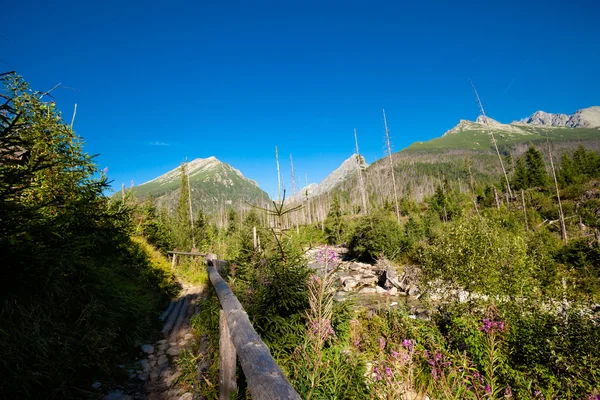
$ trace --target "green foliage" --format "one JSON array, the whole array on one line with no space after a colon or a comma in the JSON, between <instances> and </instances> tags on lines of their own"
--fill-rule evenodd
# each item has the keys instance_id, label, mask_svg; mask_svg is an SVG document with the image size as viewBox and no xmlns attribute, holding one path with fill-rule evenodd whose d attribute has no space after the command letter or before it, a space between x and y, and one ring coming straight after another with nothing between
<instances>
[{"instance_id":1,"label":"green foliage","mask_svg":"<svg viewBox=\"0 0 600 400\"><path fill-rule=\"evenodd\" d=\"M342 221L342 211L341 211L339 195L334 195L332 198L332 202L327 216L324 222L325 228L325 232L327 235L327 239L328 243L333 245L338 244L341 242L343 226Z\"/></svg>"},{"instance_id":2,"label":"green foliage","mask_svg":"<svg viewBox=\"0 0 600 400\"><path fill-rule=\"evenodd\" d=\"M133 228L130 211L124 202L112 203L101 194L107 189L106 177L97 170L91 157L83 151L81 141L61 118L53 103L44 103L42 94L29 91L28 87L18 76L3 76L4 94L8 100L0 113L0 248L2 254L4 278L1 283L0 328L0 390L6 398L80 397L89 395L91 379L110 373L117 356L129 350L153 328L160 308L168 298L176 292L170 270L158 253L152 253L143 241L129 239Z\"/></svg>"},{"instance_id":3,"label":"green foliage","mask_svg":"<svg viewBox=\"0 0 600 400\"><path fill-rule=\"evenodd\" d=\"M391 259L397 259L408 246L402 227L397 222L391 213L384 212L376 212L358 219L349 241L349 249L353 256L360 260L367 261L373 261L382 256Z\"/></svg>"}]
</instances>

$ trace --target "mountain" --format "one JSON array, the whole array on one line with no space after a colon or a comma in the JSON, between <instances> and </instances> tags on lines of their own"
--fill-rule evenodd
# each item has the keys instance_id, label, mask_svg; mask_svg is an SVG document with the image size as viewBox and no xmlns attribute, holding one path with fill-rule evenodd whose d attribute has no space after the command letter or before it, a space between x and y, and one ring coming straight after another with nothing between
<instances>
[{"instance_id":1,"label":"mountain","mask_svg":"<svg viewBox=\"0 0 600 400\"><path fill-rule=\"evenodd\" d=\"M298 194L290 199L292 201L305 198L306 196L310 197L322 195L332 190L348 179L356 175L357 171L357 162L362 170L366 169L369 166L361 155L359 160L357 153L347 159L336 169L322 180L320 184L313 183L301 189Z\"/></svg>"},{"instance_id":2,"label":"mountain","mask_svg":"<svg viewBox=\"0 0 600 400\"><path fill-rule=\"evenodd\" d=\"M499 182L502 173L490 132L493 133L506 168L510 172L514 167L511 160L522 155L531 143L548 156L546 141L552 142L555 163L564 152L572 152L579 144L594 150L600 150L600 107L591 107L577 111L572 115L537 112L525 120L505 124L488 117L479 117L476 121L460 120L458 124L440 137L424 142L415 142L408 147L392 155L398 196L410 196L419 201L433 193L436 186L447 179L462 190L467 190L471 177L480 184ZM388 161L383 158L372 163L365 171L364 176L371 203L382 205L391 198L392 188ZM356 178L350 177L339 186L340 190L348 194L347 199L360 199Z\"/></svg>"},{"instance_id":3,"label":"mountain","mask_svg":"<svg viewBox=\"0 0 600 400\"><path fill-rule=\"evenodd\" d=\"M537 111L529 117L518 122L533 125L556 127L585 128L595 128L600 127L600 105L578 110L571 116L564 114L553 114L542 111Z\"/></svg>"},{"instance_id":4,"label":"mountain","mask_svg":"<svg viewBox=\"0 0 600 400\"><path fill-rule=\"evenodd\" d=\"M207 212L215 211L221 206L236 206L241 203L246 202L261 204L268 200L268 195L258 187L256 182L247 178L238 170L226 163L221 162L216 157L212 156L204 159L198 158L191 161L187 164L187 171L189 178L193 208L197 210L201 209ZM132 189L133 194L140 199L152 198L158 206L173 210L178 203L181 181L181 167L177 167L172 170Z\"/></svg>"}]
</instances>

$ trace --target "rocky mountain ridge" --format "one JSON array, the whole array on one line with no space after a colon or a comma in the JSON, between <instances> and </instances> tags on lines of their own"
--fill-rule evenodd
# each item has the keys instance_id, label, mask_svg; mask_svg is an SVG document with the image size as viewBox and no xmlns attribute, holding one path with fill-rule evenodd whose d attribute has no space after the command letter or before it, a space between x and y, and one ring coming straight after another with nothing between
<instances>
[{"instance_id":1,"label":"rocky mountain ridge","mask_svg":"<svg viewBox=\"0 0 600 400\"><path fill-rule=\"evenodd\" d=\"M353 154L352 156L342 162L340 166L322 180L320 184L312 183L301 189L295 196L290 199L291 201L300 200L306 197L318 196L332 190L343 182L357 173L357 162L362 171L370 166L361 155Z\"/></svg>"},{"instance_id":2,"label":"rocky mountain ridge","mask_svg":"<svg viewBox=\"0 0 600 400\"><path fill-rule=\"evenodd\" d=\"M443 136L466 131L486 131L489 129L496 131L501 131L518 134L531 134L526 128L527 126L546 127L588 128L600 128L600 106L593 106L587 108L578 110L572 115L547 113L543 111L537 111L530 116L519 121L515 121L509 124L503 124L489 117L479 116L476 121L462 120L453 128L445 132Z\"/></svg>"}]
</instances>

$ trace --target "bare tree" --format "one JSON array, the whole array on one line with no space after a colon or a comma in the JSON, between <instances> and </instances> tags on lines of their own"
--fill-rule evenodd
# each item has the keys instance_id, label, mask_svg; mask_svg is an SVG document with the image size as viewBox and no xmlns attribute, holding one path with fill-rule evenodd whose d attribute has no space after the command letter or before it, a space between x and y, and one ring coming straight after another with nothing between
<instances>
[{"instance_id":1,"label":"bare tree","mask_svg":"<svg viewBox=\"0 0 600 400\"><path fill-rule=\"evenodd\" d=\"M490 135L500 162L501 168L503 172L505 179L508 193L511 199L513 197L508 177L501 155L499 151L495 137L492 130L489 125L488 119L477 91L472 81L470 80L471 85L474 91L481 113L484 118L484 124L487 128Z\"/></svg>"},{"instance_id":2,"label":"bare tree","mask_svg":"<svg viewBox=\"0 0 600 400\"><path fill-rule=\"evenodd\" d=\"M394 170L391 149L391 145L388 127L386 117L385 110L383 110L383 115L385 130L386 141L387 153L389 161L392 179L393 187L393 192L395 203L395 207L397 220L400 225L400 215L397 194Z\"/></svg>"},{"instance_id":3,"label":"bare tree","mask_svg":"<svg viewBox=\"0 0 600 400\"><path fill-rule=\"evenodd\" d=\"M358 145L357 134L356 129L354 129L355 147L356 147L357 171L358 176L357 176L359 184L359 188L362 202L362 213L366 215L367 213L367 197L363 177L361 165L361 158Z\"/></svg>"}]
</instances>

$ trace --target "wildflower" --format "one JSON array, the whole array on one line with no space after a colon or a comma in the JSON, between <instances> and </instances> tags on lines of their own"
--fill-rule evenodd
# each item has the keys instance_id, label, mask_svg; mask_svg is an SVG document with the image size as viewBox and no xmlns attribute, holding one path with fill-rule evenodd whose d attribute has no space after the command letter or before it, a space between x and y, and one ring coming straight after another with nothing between
<instances>
[{"instance_id":1,"label":"wildflower","mask_svg":"<svg viewBox=\"0 0 600 400\"><path fill-rule=\"evenodd\" d=\"M414 348L414 341L410 339L404 339L401 344L403 347L407 348L409 352L412 352Z\"/></svg>"},{"instance_id":2,"label":"wildflower","mask_svg":"<svg viewBox=\"0 0 600 400\"><path fill-rule=\"evenodd\" d=\"M387 367L386 365L385 370L386 375L391 376L392 374L391 368L388 365Z\"/></svg>"},{"instance_id":3,"label":"wildflower","mask_svg":"<svg viewBox=\"0 0 600 400\"><path fill-rule=\"evenodd\" d=\"M373 377L375 381L378 381L382 379L382 377L379 371L378 367L374 367L373 373Z\"/></svg>"},{"instance_id":4,"label":"wildflower","mask_svg":"<svg viewBox=\"0 0 600 400\"><path fill-rule=\"evenodd\" d=\"M491 393L491 389L489 384L486 384L484 389L487 393Z\"/></svg>"},{"instance_id":5,"label":"wildflower","mask_svg":"<svg viewBox=\"0 0 600 400\"><path fill-rule=\"evenodd\" d=\"M507 386L505 389L504 393L505 397L510 398L514 397L513 396L512 390L511 390L510 386ZM599 400L600 400L600 398L598 399Z\"/></svg>"},{"instance_id":6,"label":"wildflower","mask_svg":"<svg viewBox=\"0 0 600 400\"><path fill-rule=\"evenodd\" d=\"M493 331L503 332L505 327L505 322L503 321L495 321L492 319L483 318L482 322L484 323L480 329L480 331L487 333L489 333Z\"/></svg>"},{"instance_id":7,"label":"wildflower","mask_svg":"<svg viewBox=\"0 0 600 400\"><path fill-rule=\"evenodd\" d=\"M399 353L396 351L392 351L391 354L393 358L397 358Z\"/></svg>"}]
</instances>

